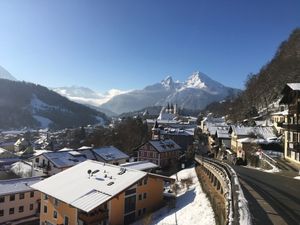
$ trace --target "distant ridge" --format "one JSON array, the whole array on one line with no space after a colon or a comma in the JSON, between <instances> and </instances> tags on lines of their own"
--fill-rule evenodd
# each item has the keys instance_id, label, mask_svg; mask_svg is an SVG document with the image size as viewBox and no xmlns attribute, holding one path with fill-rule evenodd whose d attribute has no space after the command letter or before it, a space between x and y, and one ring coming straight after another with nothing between
<instances>
[{"instance_id":1,"label":"distant ridge","mask_svg":"<svg viewBox=\"0 0 300 225\"><path fill-rule=\"evenodd\" d=\"M0 79L6 79L16 81L17 79L10 74L7 70L0 65Z\"/></svg>"},{"instance_id":2,"label":"distant ridge","mask_svg":"<svg viewBox=\"0 0 300 225\"><path fill-rule=\"evenodd\" d=\"M58 129L75 127L98 124L102 125L108 122L107 117L102 113L83 105L73 102L51 90L45 87L31 83L7 80L8 79L0 79L0 129L25 128L23 127L32 128L45 128Z\"/></svg>"}]
</instances>

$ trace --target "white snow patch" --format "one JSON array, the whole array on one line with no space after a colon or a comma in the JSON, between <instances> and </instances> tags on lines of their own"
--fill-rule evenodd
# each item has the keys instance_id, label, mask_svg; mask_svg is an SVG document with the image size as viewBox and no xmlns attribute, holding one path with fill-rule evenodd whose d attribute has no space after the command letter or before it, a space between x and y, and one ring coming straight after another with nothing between
<instances>
[{"instance_id":1,"label":"white snow patch","mask_svg":"<svg viewBox=\"0 0 300 225\"><path fill-rule=\"evenodd\" d=\"M300 180L300 175L295 177L293 178L299 180Z\"/></svg>"},{"instance_id":2,"label":"white snow patch","mask_svg":"<svg viewBox=\"0 0 300 225\"><path fill-rule=\"evenodd\" d=\"M42 128L48 128L49 126L52 122L51 120L45 117L40 116L36 115L33 115L34 118L40 123Z\"/></svg>"},{"instance_id":3,"label":"white snow patch","mask_svg":"<svg viewBox=\"0 0 300 225\"><path fill-rule=\"evenodd\" d=\"M12 172L19 176L23 178L27 177L31 177L32 166L31 164L33 163L21 161L19 162L14 163L10 169Z\"/></svg>"},{"instance_id":4,"label":"white snow patch","mask_svg":"<svg viewBox=\"0 0 300 225\"><path fill-rule=\"evenodd\" d=\"M188 224L214 225L215 223L214 213L211 205L206 195L202 190L201 186L199 182L194 168L188 168L177 173L178 181L177 182L180 186L180 180L189 177L192 177L193 183L187 191L185 187L179 191L176 200L176 205L175 209L170 209L165 207L153 213L151 224L158 224L162 225L171 224L183 225ZM137 225L142 224L142 220L133 224ZM176 174L171 177L176 179Z\"/></svg>"}]
</instances>

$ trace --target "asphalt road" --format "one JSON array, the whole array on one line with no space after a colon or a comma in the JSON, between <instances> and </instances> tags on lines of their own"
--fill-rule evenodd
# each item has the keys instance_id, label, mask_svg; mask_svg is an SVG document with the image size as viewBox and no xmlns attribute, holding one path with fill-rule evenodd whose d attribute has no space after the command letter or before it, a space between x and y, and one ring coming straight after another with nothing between
<instances>
[{"instance_id":1,"label":"asphalt road","mask_svg":"<svg viewBox=\"0 0 300 225\"><path fill-rule=\"evenodd\" d=\"M300 180L298 180L276 174L265 173L260 171L239 166L233 166L239 177L245 196L248 201L249 208L252 216L252 221L254 225L267 225L272 224L281 225L285 224L290 225L300 225Z\"/></svg>"}]
</instances>

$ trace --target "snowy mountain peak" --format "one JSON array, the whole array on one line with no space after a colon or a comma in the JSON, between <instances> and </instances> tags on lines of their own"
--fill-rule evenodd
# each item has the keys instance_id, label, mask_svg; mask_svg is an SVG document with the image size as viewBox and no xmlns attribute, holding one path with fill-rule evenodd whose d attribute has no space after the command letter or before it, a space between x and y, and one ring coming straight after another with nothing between
<instances>
[{"instance_id":1,"label":"snowy mountain peak","mask_svg":"<svg viewBox=\"0 0 300 225\"><path fill-rule=\"evenodd\" d=\"M16 81L16 78L11 75L6 69L1 66L0 67L0 78L5 79Z\"/></svg>"},{"instance_id":2,"label":"snowy mountain peak","mask_svg":"<svg viewBox=\"0 0 300 225\"><path fill-rule=\"evenodd\" d=\"M207 86L203 80L201 78L200 72L196 71L198 72L195 72L189 77L185 83L185 86L188 88L201 88L199 89L207 88Z\"/></svg>"},{"instance_id":3,"label":"snowy mountain peak","mask_svg":"<svg viewBox=\"0 0 300 225\"><path fill-rule=\"evenodd\" d=\"M174 83L172 77L171 76L167 76L164 80L161 81L161 84L167 89L171 89L172 88Z\"/></svg>"}]
</instances>

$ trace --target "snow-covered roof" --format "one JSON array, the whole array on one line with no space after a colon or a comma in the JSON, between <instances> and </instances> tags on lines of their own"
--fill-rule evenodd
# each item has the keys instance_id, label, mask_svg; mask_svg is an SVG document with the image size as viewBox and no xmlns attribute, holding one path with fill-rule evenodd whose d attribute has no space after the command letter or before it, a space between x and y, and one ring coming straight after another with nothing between
<instances>
[{"instance_id":1,"label":"snow-covered roof","mask_svg":"<svg viewBox=\"0 0 300 225\"><path fill-rule=\"evenodd\" d=\"M45 150L41 149L43 150L34 150L34 156L36 156L40 155L44 153L53 152L49 150Z\"/></svg>"},{"instance_id":2,"label":"snow-covered roof","mask_svg":"<svg viewBox=\"0 0 300 225\"><path fill-rule=\"evenodd\" d=\"M18 156L11 152L5 149L1 148L0 149L0 159L16 158L18 158Z\"/></svg>"},{"instance_id":3,"label":"snow-covered roof","mask_svg":"<svg viewBox=\"0 0 300 225\"><path fill-rule=\"evenodd\" d=\"M65 147L59 150L60 151L69 151L73 150L73 149ZM81 148L80 147L80 149L81 149Z\"/></svg>"},{"instance_id":4,"label":"snow-covered roof","mask_svg":"<svg viewBox=\"0 0 300 225\"><path fill-rule=\"evenodd\" d=\"M166 139L164 140L152 140L148 142L156 149L156 150L160 152L164 152L180 150L181 148L178 144L171 139Z\"/></svg>"},{"instance_id":5,"label":"snow-covered roof","mask_svg":"<svg viewBox=\"0 0 300 225\"><path fill-rule=\"evenodd\" d=\"M232 132L236 134L238 136L246 136L254 132L254 127L237 126L236 126L231 126L232 130Z\"/></svg>"},{"instance_id":6,"label":"snow-covered roof","mask_svg":"<svg viewBox=\"0 0 300 225\"><path fill-rule=\"evenodd\" d=\"M293 90L300 91L300 83L287 83L287 87L288 86Z\"/></svg>"},{"instance_id":7,"label":"snow-covered roof","mask_svg":"<svg viewBox=\"0 0 300 225\"><path fill-rule=\"evenodd\" d=\"M107 201L134 184L147 175L146 172L124 168L109 164L88 160L57 174L31 186L31 187L58 199L79 209L88 212ZM94 175L89 178L88 170L95 171Z\"/></svg>"},{"instance_id":8,"label":"snow-covered roof","mask_svg":"<svg viewBox=\"0 0 300 225\"><path fill-rule=\"evenodd\" d=\"M152 169L158 168L158 165L148 161L139 161L135 162L130 162L122 164L120 166L133 169L138 170L143 170L141 171Z\"/></svg>"},{"instance_id":9,"label":"snow-covered roof","mask_svg":"<svg viewBox=\"0 0 300 225\"><path fill-rule=\"evenodd\" d=\"M79 150L92 149L92 147L87 146L83 146L79 148Z\"/></svg>"},{"instance_id":10,"label":"snow-covered roof","mask_svg":"<svg viewBox=\"0 0 300 225\"><path fill-rule=\"evenodd\" d=\"M93 149L93 150L95 153L106 161L116 160L125 159L129 158L129 156L120 150L113 146L109 146L105 147L97 148Z\"/></svg>"},{"instance_id":11,"label":"snow-covered roof","mask_svg":"<svg viewBox=\"0 0 300 225\"><path fill-rule=\"evenodd\" d=\"M174 135L178 136L176 135L185 136L194 136L194 130L196 129L192 128L188 129L170 128L168 127L169 128L164 128L164 130L160 133L163 134Z\"/></svg>"},{"instance_id":12,"label":"snow-covered roof","mask_svg":"<svg viewBox=\"0 0 300 225\"><path fill-rule=\"evenodd\" d=\"M274 116L279 115L283 116L288 115L288 111L286 108L286 110L278 112L272 113L272 115L276 115Z\"/></svg>"},{"instance_id":13,"label":"snow-covered roof","mask_svg":"<svg viewBox=\"0 0 300 225\"><path fill-rule=\"evenodd\" d=\"M0 180L0 195L7 195L9 194L23 192L32 191L32 189L30 186L42 180L44 178L38 177L33 177L29 178L22 178L7 180Z\"/></svg>"},{"instance_id":14,"label":"snow-covered roof","mask_svg":"<svg viewBox=\"0 0 300 225\"><path fill-rule=\"evenodd\" d=\"M75 165L86 160L87 159L86 157L82 155L76 156L73 155L68 152L50 152L48 153L47 153L42 154L58 168L62 168L74 166Z\"/></svg>"}]
</instances>

